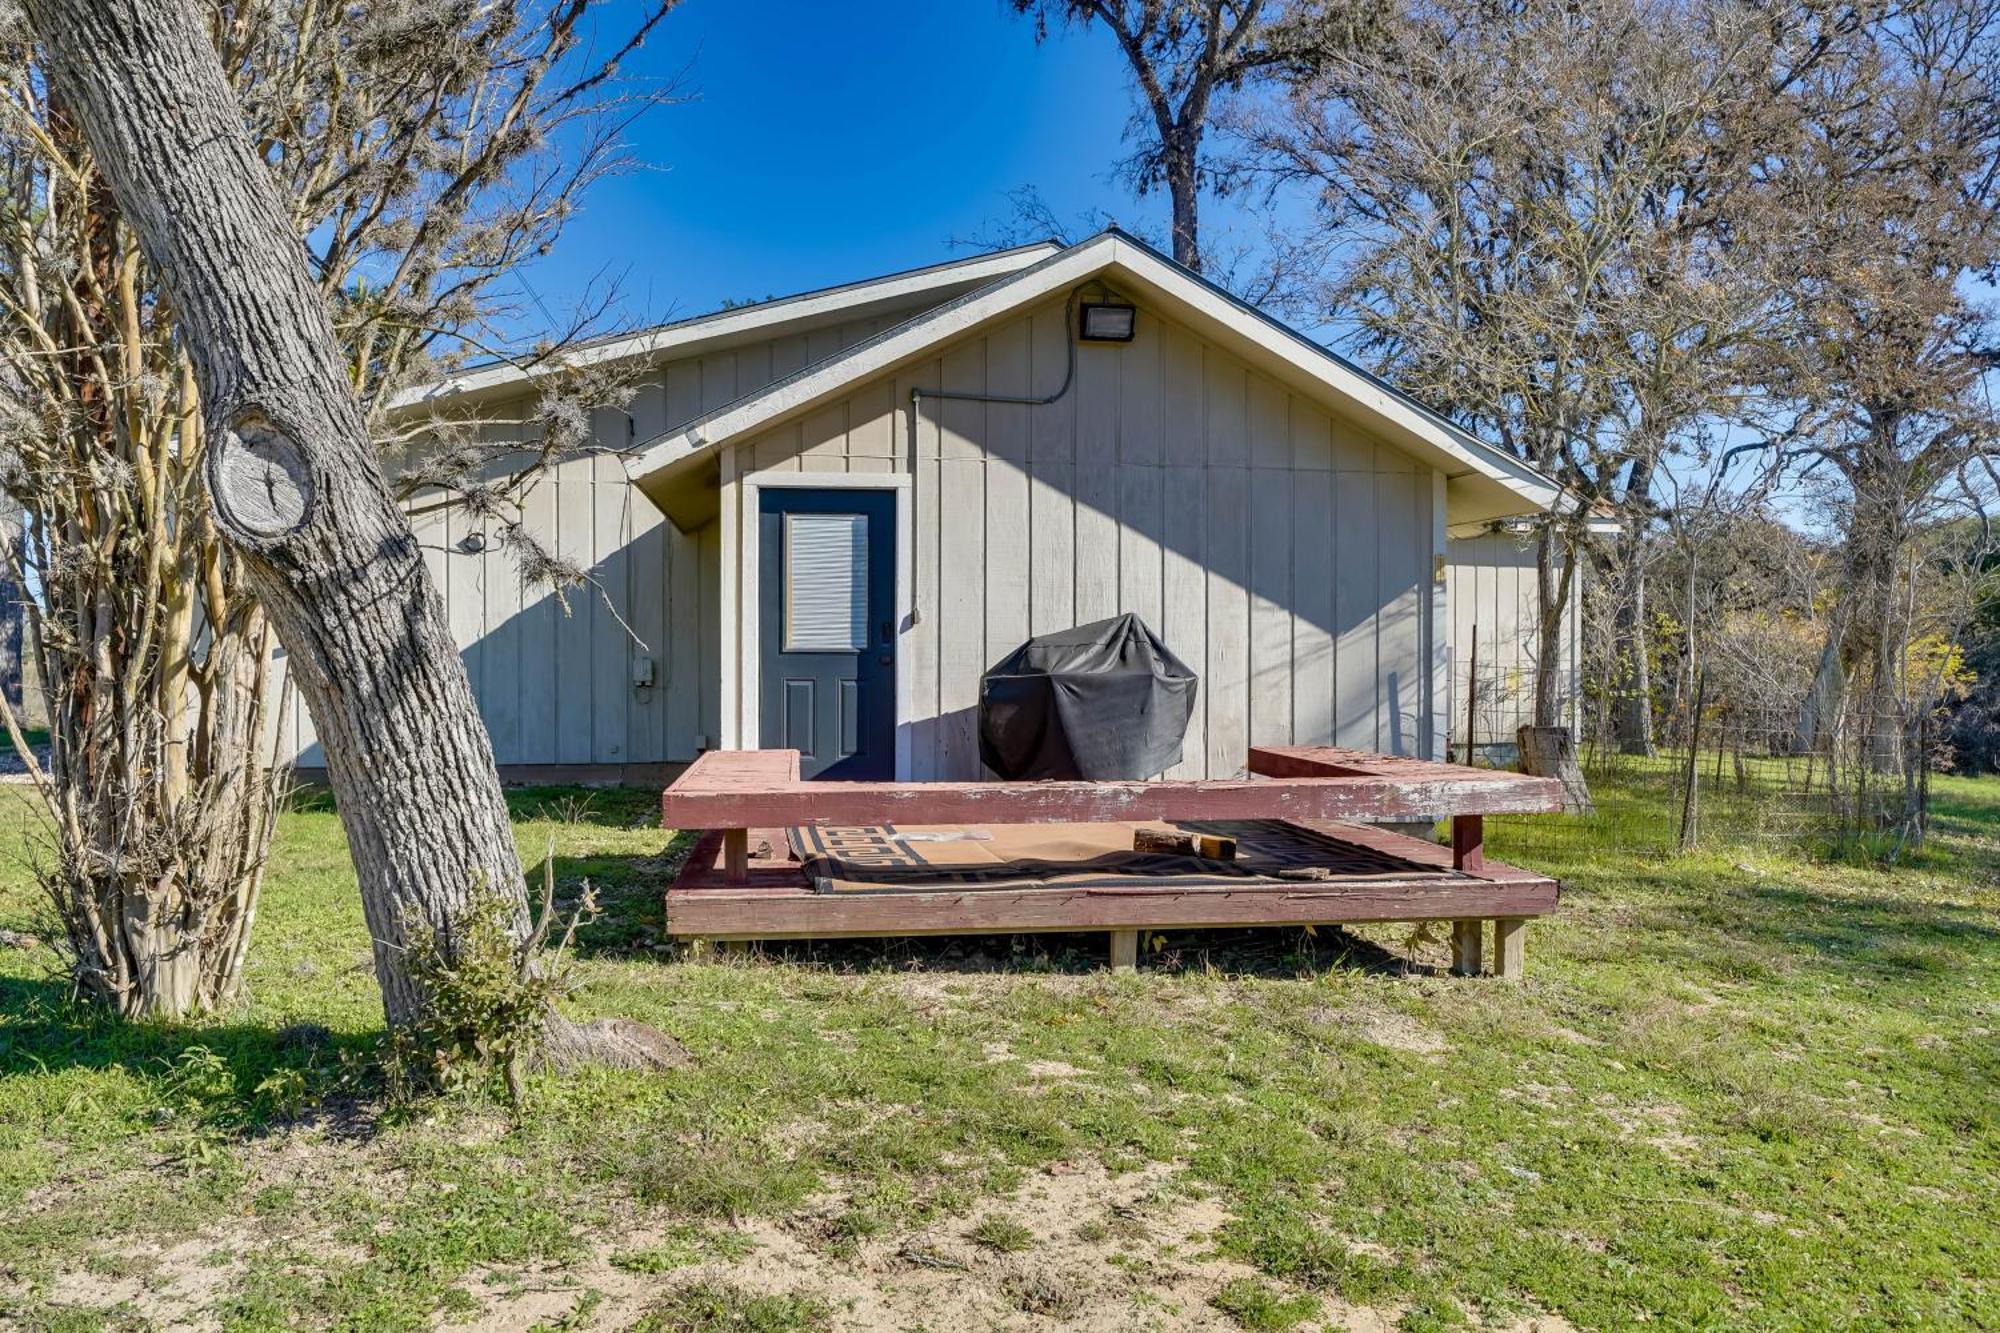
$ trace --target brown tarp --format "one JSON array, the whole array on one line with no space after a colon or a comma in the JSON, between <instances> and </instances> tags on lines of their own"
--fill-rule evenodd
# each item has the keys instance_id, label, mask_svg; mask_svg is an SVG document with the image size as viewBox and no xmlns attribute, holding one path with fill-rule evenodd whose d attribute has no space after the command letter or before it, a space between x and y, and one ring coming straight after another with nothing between
<instances>
[{"instance_id":1,"label":"brown tarp","mask_svg":"<svg viewBox=\"0 0 2000 1333\"><path fill-rule=\"evenodd\" d=\"M1325 833L1276 820L1228 822L1034 824L955 827L931 826L801 827L788 830L789 843L816 891L826 893L929 891L950 887L989 889L1076 889L1126 886L1216 888L1298 884L1283 873L1323 869L1338 879L1381 877L1450 877L1453 872L1419 864ZM1210 833L1237 839L1238 855L1232 862L1133 851L1133 830L1144 827Z\"/></svg>"}]
</instances>

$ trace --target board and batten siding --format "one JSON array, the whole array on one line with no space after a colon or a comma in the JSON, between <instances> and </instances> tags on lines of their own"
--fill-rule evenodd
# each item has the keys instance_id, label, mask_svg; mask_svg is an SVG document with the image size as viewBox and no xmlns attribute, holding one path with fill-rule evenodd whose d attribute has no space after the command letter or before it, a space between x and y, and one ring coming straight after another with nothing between
<instances>
[{"instance_id":1,"label":"board and batten siding","mask_svg":"<svg viewBox=\"0 0 2000 1333\"><path fill-rule=\"evenodd\" d=\"M925 398L911 451L911 388L1046 397L1064 384L1070 354L1064 304L1058 299L734 447L723 465L724 527L754 531L743 477L761 472L900 473L912 471L914 624L904 627L899 661L912 680L906 717L913 780L979 777L975 714L982 671L1031 635L1136 611L1202 679L1178 778L1240 774L1250 744L1339 744L1414 755L1441 754L1446 646L1435 638L1444 602L1433 573L1444 552L1442 478L1179 326L1142 310L1131 344L1077 344L1074 386L1053 404L1033 405ZM724 742L748 734L742 715L724 717ZM756 543L742 542L737 558L755 560Z\"/></svg>"},{"instance_id":2,"label":"board and batten siding","mask_svg":"<svg viewBox=\"0 0 2000 1333\"><path fill-rule=\"evenodd\" d=\"M561 461L538 481L527 499L526 526L541 542L588 571L593 582L557 595L545 587L523 586L515 561L481 521L448 509L413 520L501 765L517 767L645 765L688 762L720 735L720 528L713 522L694 534L681 533L633 486L617 453ZM600 411L592 424L600 444L614 450L654 437L877 333L908 315L904 310L664 362L634 396L626 412ZM275 751L281 762L315 769L324 763L305 704L292 690L278 719ZM526 400L487 410L494 420L520 420L532 415ZM638 685L634 675L645 657L653 662L653 685Z\"/></svg>"},{"instance_id":3,"label":"board and batten siding","mask_svg":"<svg viewBox=\"0 0 2000 1333\"><path fill-rule=\"evenodd\" d=\"M1515 745L1517 728L1533 721L1538 594L1535 543L1531 537L1503 530L1449 540L1448 585L1451 633L1450 745L1462 756L1470 707L1474 750ZM1580 698L1579 655L1582 591L1581 577L1572 591L1564 623L1559 700L1562 718L1575 730ZM1468 679L1472 668L1476 629L1478 697L1468 700Z\"/></svg>"}]
</instances>

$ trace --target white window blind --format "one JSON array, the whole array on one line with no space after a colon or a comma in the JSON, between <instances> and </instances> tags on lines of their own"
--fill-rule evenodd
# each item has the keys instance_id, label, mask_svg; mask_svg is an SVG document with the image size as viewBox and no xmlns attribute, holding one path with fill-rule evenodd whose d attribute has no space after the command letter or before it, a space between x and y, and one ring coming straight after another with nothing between
<instances>
[{"instance_id":1,"label":"white window blind","mask_svg":"<svg viewBox=\"0 0 2000 1333\"><path fill-rule=\"evenodd\" d=\"M785 515L785 652L861 651L867 647L867 516L862 514L816 514L792 513Z\"/></svg>"}]
</instances>

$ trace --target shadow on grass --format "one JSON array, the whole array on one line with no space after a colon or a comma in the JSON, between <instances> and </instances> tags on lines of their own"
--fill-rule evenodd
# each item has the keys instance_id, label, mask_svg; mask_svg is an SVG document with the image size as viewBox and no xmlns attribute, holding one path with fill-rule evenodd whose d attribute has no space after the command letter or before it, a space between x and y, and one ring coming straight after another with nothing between
<instances>
[{"instance_id":1,"label":"shadow on grass","mask_svg":"<svg viewBox=\"0 0 2000 1333\"><path fill-rule=\"evenodd\" d=\"M1607 869L1602 863L1564 883L1566 907L1594 928L1597 936L1571 940L1571 949L1598 961L1663 964L1684 977L1728 981L1772 981L1782 976L1817 986L1909 987L1914 992L1973 984L1986 960L2000 958L2000 926L1970 893L1962 868L1944 882L1909 870L1846 869L1832 884L1818 876L1813 863L1796 863L1770 874L1744 865L1716 872L1710 859L1699 873L1673 858L1658 858Z\"/></svg>"},{"instance_id":2,"label":"shadow on grass","mask_svg":"<svg viewBox=\"0 0 2000 1333\"><path fill-rule=\"evenodd\" d=\"M844 974L890 973L1076 975L1102 970L1108 963L1106 931L771 940L751 943L753 955L792 965ZM1142 932L1140 969L1150 972L1291 980L1344 969L1391 975L1437 975L1437 970L1332 926L1313 933L1297 928L1256 928Z\"/></svg>"},{"instance_id":3,"label":"shadow on grass","mask_svg":"<svg viewBox=\"0 0 2000 1333\"><path fill-rule=\"evenodd\" d=\"M558 909L565 914L574 908L586 880L595 891L599 912L597 919L578 934L574 950L580 958L628 958L663 953L665 893L680 870L694 842L694 834L677 833L655 854L559 855L554 859ZM533 893L539 893L541 866L530 866L528 872Z\"/></svg>"},{"instance_id":4,"label":"shadow on grass","mask_svg":"<svg viewBox=\"0 0 2000 1333\"><path fill-rule=\"evenodd\" d=\"M756 946L761 954L795 964L840 972L1085 973L1104 967L1108 939L1100 932L769 941ZM1342 968L1394 975L1433 975L1437 970L1330 926L1315 935L1296 928L1148 932L1142 939L1142 966L1151 970L1287 979ZM685 955L685 947L666 943L664 897L690 851L696 835L680 831L655 853L558 854L555 859L558 909L573 909L586 879L596 891L601 915L577 937L575 953L581 958L670 960ZM516 824L546 823L617 830L657 827L658 795L654 789L542 786L507 790L510 813ZM293 810L328 813L334 809L330 793L310 788L293 798ZM539 891L540 865L526 865L532 895Z\"/></svg>"},{"instance_id":5,"label":"shadow on grass","mask_svg":"<svg viewBox=\"0 0 2000 1333\"><path fill-rule=\"evenodd\" d=\"M1715 900L1721 918L1713 923L1730 935L1784 952L1795 966L1842 973L1877 972L1885 968L1916 972L1949 971L1945 955L1953 950L2000 955L2000 930L1968 906L1879 894L1828 894L1787 882L1760 881L1729 889Z\"/></svg>"},{"instance_id":6,"label":"shadow on grass","mask_svg":"<svg viewBox=\"0 0 2000 1333\"><path fill-rule=\"evenodd\" d=\"M338 1034L310 1022L281 1027L222 1022L125 1021L87 1003L73 1000L60 979L0 978L0 1079L21 1075L47 1075L60 1070L119 1071L145 1085L144 1100L155 1120L196 1124L248 1136L310 1116L338 1132L363 1133L372 1127L372 1118L356 1116L353 1101L336 1095L356 1071L370 1068L379 1048L379 1032Z\"/></svg>"}]
</instances>

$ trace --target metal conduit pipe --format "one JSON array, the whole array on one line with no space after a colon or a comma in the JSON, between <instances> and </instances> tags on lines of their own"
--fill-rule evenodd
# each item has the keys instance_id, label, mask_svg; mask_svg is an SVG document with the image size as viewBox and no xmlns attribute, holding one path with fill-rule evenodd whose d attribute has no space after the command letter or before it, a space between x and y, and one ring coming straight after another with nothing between
<instances>
[{"instance_id":1,"label":"metal conduit pipe","mask_svg":"<svg viewBox=\"0 0 2000 1333\"><path fill-rule=\"evenodd\" d=\"M1067 357L1065 377L1059 389L1046 396L992 394L981 392L927 389L914 385L910 391L911 404L908 451L908 464L911 477L910 506L912 532L917 525L919 493L915 483L917 472L922 403L924 398L1031 406L1051 405L1066 396L1074 386L1077 361L1077 340L1074 322L1075 300L1085 288L1098 284L1093 280L1073 288L1066 300L1064 329ZM920 623L920 613L913 606L910 624Z\"/></svg>"}]
</instances>

